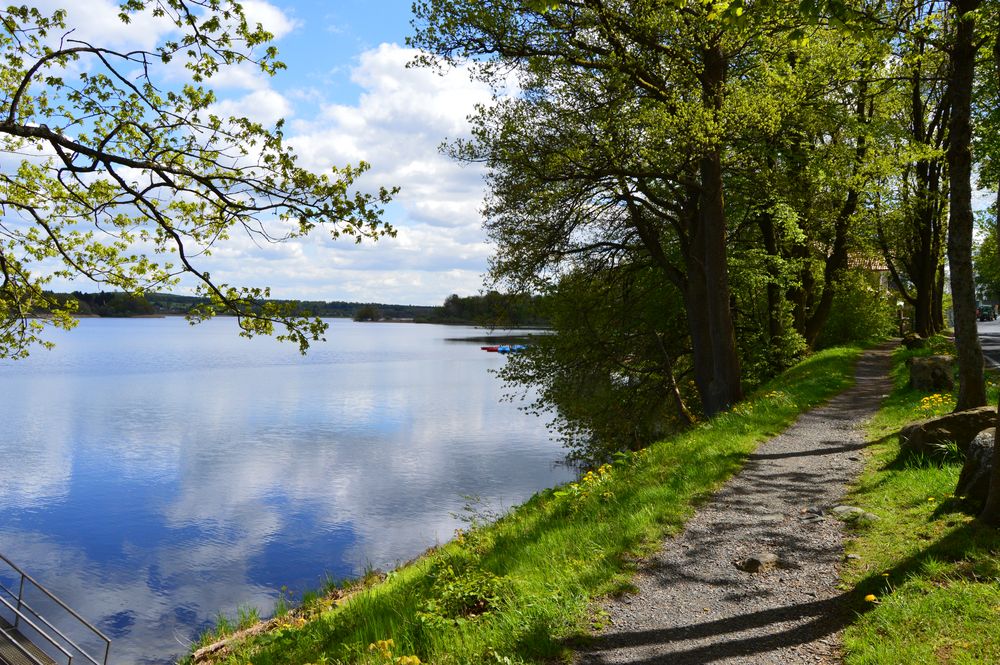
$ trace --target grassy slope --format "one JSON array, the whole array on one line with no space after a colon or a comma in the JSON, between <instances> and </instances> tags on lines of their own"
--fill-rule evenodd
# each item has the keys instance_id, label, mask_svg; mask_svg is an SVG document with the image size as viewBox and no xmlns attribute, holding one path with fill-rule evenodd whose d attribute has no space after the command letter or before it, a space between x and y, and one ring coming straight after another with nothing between
<instances>
[{"instance_id":1,"label":"grassy slope","mask_svg":"<svg viewBox=\"0 0 1000 665\"><path fill-rule=\"evenodd\" d=\"M532 663L568 660L567 639L584 635L589 627L602 621L591 610L594 597L628 589L636 560L651 550L665 534L677 533L696 505L736 471L757 444L787 427L798 415L850 385L858 349L831 349L813 356L774 381L745 404L672 440L662 442L565 487L543 491L494 525L469 529L449 544L390 574L385 581L366 587L345 602L334 603L328 598L309 601L298 617L289 615L276 630L245 640L225 660L232 663L409 663L413 662L454 663Z\"/></svg>"},{"instance_id":2,"label":"grassy slope","mask_svg":"<svg viewBox=\"0 0 1000 665\"><path fill-rule=\"evenodd\" d=\"M927 460L900 458L896 432L907 422L950 411L955 404L952 395L930 396L906 388L905 351L899 350L894 358L894 391L870 425L871 437L879 441L871 447L867 468L853 494L853 503L880 515L882 519L858 532L847 550L860 558L850 561L842 573L845 586L857 591L852 597L876 596L875 602L857 601L856 607L861 613L845 633L846 663L1000 663L1000 533L977 525L964 502L952 495L962 463L953 457L940 465ZM991 402L997 402L994 385Z\"/></svg>"}]
</instances>

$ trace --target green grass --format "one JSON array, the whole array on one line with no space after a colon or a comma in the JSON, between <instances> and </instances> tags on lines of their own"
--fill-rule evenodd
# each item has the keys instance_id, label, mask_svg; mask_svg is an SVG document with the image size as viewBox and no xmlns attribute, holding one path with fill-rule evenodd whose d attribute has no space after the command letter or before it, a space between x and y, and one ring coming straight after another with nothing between
<instances>
[{"instance_id":1,"label":"green grass","mask_svg":"<svg viewBox=\"0 0 1000 665\"><path fill-rule=\"evenodd\" d=\"M858 556L846 564L841 575L859 614L845 632L845 661L848 665L884 663L1000 663L1000 533L974 522L974 508L953 495L962 462L953 457L940 463L924 459L905 459L900 453L896 432L908 422L950 411L955 402L950 394L935 399L906 387L905 357L914 354L900 350L894 355L894 390L870 425L870 435L876 442L871 448L866 470L853 493L851 502L879 515L881 519L862 528L848 545L848 553ZM875 603L862 600L868 593L876 597ZM990 390L992 402L996 402L996 384Z\"/></svg>"},{"instance_id":2,"label":"green grass","mask_svg":"<svg viewBox=\"0 0 1000 665\"><path fill-rule=\"evenodd\" d=\"M261 665L284 663L403 663L399 657L414 657L440 665L467 663L537 663L568 662L571 645L603 621L592 609L595 597L629 591L637 560L652 552L662 537L679 531L696 506L737 470L757 444L783 430L801 413L849 386L859 349L824 350L790 370L731 412L702 424L687 433L620 459L572 484L542 492L492 525L473 525L448 544L389 574L384 580L358 586L347 598L320 597L281 618L277 629L242 642L222 662Z\"/></svg>"}]
</instances>

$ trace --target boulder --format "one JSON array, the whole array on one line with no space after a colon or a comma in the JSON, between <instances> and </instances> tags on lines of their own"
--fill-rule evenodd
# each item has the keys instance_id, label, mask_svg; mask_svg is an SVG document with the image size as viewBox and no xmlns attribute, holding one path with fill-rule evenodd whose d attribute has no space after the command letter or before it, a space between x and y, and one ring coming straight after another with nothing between
<instances>
[{"instance_id":1,"label":"boulder","mask_svg":"<svg viewBox=\"0 0 1000 665\"><path fill-rule=\"evenodd\" d=\"M910 350L925 348L927 345L927 340L914 332L910 332L905 335L902 340L903 346Z\"/></svg>"},{"instance_id":2,"label":"boulder","mask_svg":"<svg viewBox=\"0 0 1000 665\"><path fill-rule=\"evenodd\" d=\"M961 472L955 491L956 496L963 497L971 501L981 503L985 502L988 494L993 460L995 429L991 428L978 434L969 445L966 455L966 460Z\"/></svg>"},{"instance_id":3,"label":"boulder","mask_svg":"<svg viewBox=\"0 0 1000 665\"><path fill-rule=\"evenodd\" d=\"M900 430L899 439L903 451L934 457L942 454L941 446L953 441L964 455L973 439L982 431L996 425L997 417L996 407L985 406L949 414L905 426Z\"/></svg>"},{"instance_id":4,"label":"boulder","mask_svg":"<svg viewBox=\"0 0 1000 665\"><path fill-rule=\"evenodd\" d=\"M916 390L926 392L944 392L953 390L955 386L953 374L953 357L946 355L933 355L935 356L915 357L908 359L907 363L909 367L910 379L910 387Z\"/></svg>"}]
</instances>

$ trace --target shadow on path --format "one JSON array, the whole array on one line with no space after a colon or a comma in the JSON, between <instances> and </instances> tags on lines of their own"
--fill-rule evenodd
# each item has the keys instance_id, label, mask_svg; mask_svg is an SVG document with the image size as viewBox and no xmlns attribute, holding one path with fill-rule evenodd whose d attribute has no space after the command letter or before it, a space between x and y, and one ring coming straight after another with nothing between
<instances>
[{"instance_id":1,"label":"shadow on path","mask_svg":"<svg viewBox=\"0 0 1000 665\"><path fill-rule=\"evenodd\" d=\"M888 376L890 346L865 352L856 367L856 384L827 403L802 415L789 429L759 446L746 460L744 468L703 504L679 536L665 541L660 552L644 564L634 580L639 593L607 604L609 630L578 645L578 663L596 665L661 663L666 664L728 663L734 665L779 663L783 665L839 662L840 634L860 606L856 591L846 595L836 589L843 552L843 524L823 513L843 500L847 488L865 465L861 451L867 444L857 425L873 413L891 388ZM771 564L753 573L741 566L746 557L770 557Z\"/></svg>"},{"instance_id":2,"label":"shadow on path","mask_svg":"<svg viewBox=\"0 0 1000 665\"><path fill-rule=\"evenodd\" d=\"M674 647L668 656L641 657L626 662L637 664L650 663L692 664L707 663L737 656L749 656L766 654L781 649L812 642L839 632L850 622L849 615L844 609L849 593L831 598L759 611L724 619L655 630L627 632L596 638L587 648L591 653L616 649L669 644ZM771 627L791 621L799 621L783 630L779 629L763 636L741 637L737 635L756 627ZM710 637L713 644L685 648L682 642ZM594 664L605 662L598 652ZM811 619L802 624L801 619Z\"/></svg>"}]
</instances>

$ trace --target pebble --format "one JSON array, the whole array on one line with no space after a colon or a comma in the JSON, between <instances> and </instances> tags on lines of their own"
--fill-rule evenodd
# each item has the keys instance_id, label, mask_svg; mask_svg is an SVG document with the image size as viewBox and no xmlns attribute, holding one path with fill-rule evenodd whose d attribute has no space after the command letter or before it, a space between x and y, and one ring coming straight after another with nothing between
<instances>
[{"instance_id":1,"label":"pebble","mask_svg":"<svg viewBox=\"0 0 1000 665\"><path fill-rule=\"evenodd\" d=\"M746 572L753 573L763 572L779 565L779 560L776 554L768 552L756 554L746 558L732 562L735 567Z\"/></svg>"}]
</instances>

